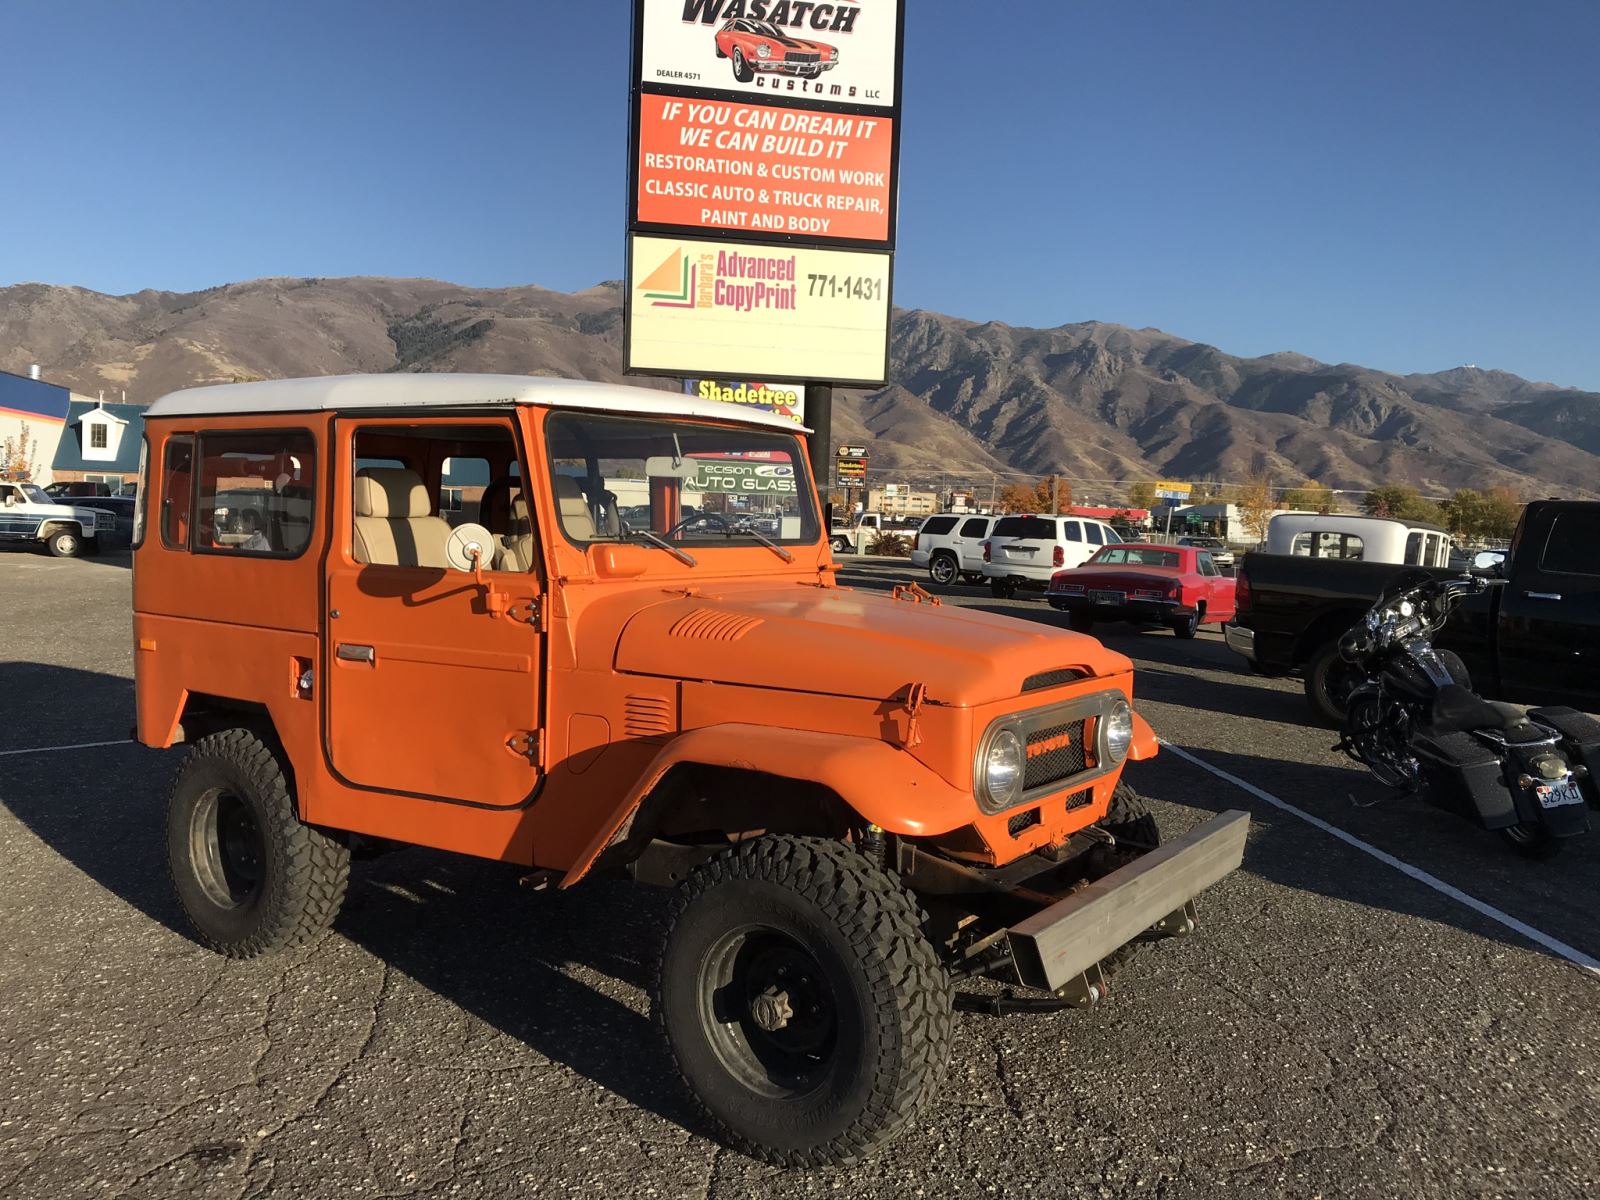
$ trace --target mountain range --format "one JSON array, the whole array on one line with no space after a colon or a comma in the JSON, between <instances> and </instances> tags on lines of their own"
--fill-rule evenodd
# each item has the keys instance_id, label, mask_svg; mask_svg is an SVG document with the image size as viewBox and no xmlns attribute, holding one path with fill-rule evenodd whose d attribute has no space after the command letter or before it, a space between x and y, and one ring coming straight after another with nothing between
<instances>
[{"instance_id":1,"label":"mountain range","mask_svg":"<svg viewBox=\"0 0 1600 1200\"><path fill-rule=\"evenodd\" d=\"M982 480L1058 472L1085 482L1078 494L1116 494L1108 481L1163 478L1235 480L1264 471L1284 485L1314 479L1339 490L1406 482L1428 493L1504 484L1525 495L1595 495L1600 486L1600 395L1472 367L1403 376L1287 352L1246 359L1154 329L1088 322L1041 330L970 321L921 310L898 310L894 320L889 386L873 392L837 392L833 440L869 444L874 472L887 467L909 479ZM75 287L28 283L0 288L0 369L21 373L40 363L44 378L82 393L146 403L175 388L232 380L369 371L494 371L623 381L621 285L612 281L571 294L530 286L484 290L428 280L269 278L186 293L149 290L118 297Z\"/></svg>"}]
</instances>

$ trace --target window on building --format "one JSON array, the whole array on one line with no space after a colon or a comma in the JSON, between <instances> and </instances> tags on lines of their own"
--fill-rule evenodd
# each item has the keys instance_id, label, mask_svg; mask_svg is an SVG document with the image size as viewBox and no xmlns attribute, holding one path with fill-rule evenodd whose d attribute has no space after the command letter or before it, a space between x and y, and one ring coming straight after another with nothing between
<instances>
[{"instance_id":1,"label":"window on building","mask_svg":"<svg viewBox=\"0 0 1600 1200\"><path fill-rule=\"evenodd\" d=\"M195 522L197 550L276 557L297 557L309 544L315 503L315 441L308 431L277 431L201 434L198 451L199 483Z\"/></svg>"},{"instance_id":2,"label":"window on building","mask_svg":"<svg viewBox=\"0 0 1600 1200\"><path fill-rule=\"evenodd\" d=\"M90 447L96 449L108 449L109 441L108 436L109 430L105 424L97 422L89 426Z\"/></svg>"}]
</instances>

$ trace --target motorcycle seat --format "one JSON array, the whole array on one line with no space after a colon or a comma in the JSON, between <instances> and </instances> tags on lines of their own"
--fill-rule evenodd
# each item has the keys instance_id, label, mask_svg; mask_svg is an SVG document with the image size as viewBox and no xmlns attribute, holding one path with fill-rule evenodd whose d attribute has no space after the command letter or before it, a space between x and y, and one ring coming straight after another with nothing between
<instances>
[{"instance_id":1,"label":"motorcycle seat","mask_svg":"<svg viewBox=\"0 0 1600 1200\"><path fill-rule=\"evenodd\" d=\"M1529 724L1526 715L1514 705L1485 700L1463 685L1450 683L1440 688L1433 702L1432 725L1436 732L1468 732L1487 729L1512 733Z\"/></svg>"}]
</instances>

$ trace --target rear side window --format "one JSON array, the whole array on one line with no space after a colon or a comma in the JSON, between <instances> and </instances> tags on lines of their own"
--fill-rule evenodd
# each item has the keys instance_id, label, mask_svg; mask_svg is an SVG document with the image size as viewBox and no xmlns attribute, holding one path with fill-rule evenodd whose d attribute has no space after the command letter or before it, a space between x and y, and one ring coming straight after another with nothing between
<instances>
[{"instance_id":1,"label":"rear side window","mask_svg":"<svg viewBox=\"0 0 1600 1200\"><path fill-rule=\"evenodd\" d=\"M207 552L287 558L299 556L309 544L315 503L315 441L308 431L253 431L242 433L201 434L198 453L200 482L195 523L195 549Z\"/></svg>"},{"instance_id":2,"label":"rear side window","mask_svg":"<svg viewBox=\"0 0 1600 1200\"><path fill-rule=\"evenodd\" d=\"M1064 522L1064 538L1066 541L1077 542L1083 541L1080 523L1075 521Z\"/></svg>"},{"instance_id":3,"label":"rear side window","mask_svg":"<svg viewBox=\"0 0 1600 1200\"><path fill-rule=\"evenodd\" d=\"M190 516L193 476L193 436L185 434L168 437L163 451L160 518L162 542L169 549L189 549Z\"/></svg>"},{"instance_id":4,"label":"rear side window","mask_svg":"<svg viewBox=\"0 0 1600 1200\"><path fill-rule=\"evenodd\" d=\"M1600 545L1600 512L1573 510L1558 513L1553 522L1540 563L1540 570L1551 573L1600 576L1600 560L1596 556L1596 547Z\"/></svg>"},{"instance_id":5,"label":"rear side window","mask_svg":"<svg viewBox=\"0 0 1600 1200\"><path fill-rule=\"evenodd\" d=\"M1102 527L1091 522L1085 524L1084 528L1087 536L1087 540L1090 544L1099 545L1105 544Z\"/></svg>"},{"instance_id":6,"label":"rear side window","mask_svg":"<svg viewBox=\"0 0 1600 1200\"><path fill-rule=\"evenodd\" d=\"M1199 572L1204 576L1217 576L1219 572L1212 559L1211 554L1202 552L1196 555Z\"/></svg>"},{"instance_id":7,"label":"rear side window","mask_svg":"<svg viewBox=\"0 0 1600 1200\"><path fill-rule=\"evenodd\" d=\"M996 538L1009 537L1014 538L1053 541L1056 536L1056 522L1035 516L1008 516L1002 518L996 523L991 535Z\"/></svg>"},{"instance_id":8,"label":"rear side window","mask_svg":"<svg viewBox=\"0 0 1600 1200\"><path fill-rule=\"evenodd\" d=\"M957 518L950 516L935 516L927 519L919 532L932 536L948 534L955 526Z\"/></svg>"},{"instance_id":9,"label":"rear side window","mask_svg":"<svg viewBox=\"0 0 1600 1200\"><path fill-rule=\"evenodd\" d=\"M988 520L983 518L975 518L966 520L960 530L961 536L969 538L983 538L988 532Z\"/></svg>"}]
</instances>

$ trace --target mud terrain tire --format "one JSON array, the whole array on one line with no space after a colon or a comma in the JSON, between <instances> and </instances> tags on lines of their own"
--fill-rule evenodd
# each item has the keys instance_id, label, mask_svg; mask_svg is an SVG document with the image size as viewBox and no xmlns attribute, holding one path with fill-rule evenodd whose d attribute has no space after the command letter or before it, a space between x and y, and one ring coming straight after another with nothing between
<instances>
[{"instance_id":1,"label":"mud terrain tire","mask_svg":"<svg viewBox=\"0 0 1600 1200\"><path fill-rule=\"evenodd\" d=\"M868 859L836 841L773 835L743 843L695 869L676 894L656 975L652 1011L695 1102L731 1146L767 1162L793 1167L856 1163L908 1124L936 1089L947 1063L953 1020L950 981L922 930L922 913L910 893Z\"/></svg>"},{"instance_id":2,"label":"mud terrain tire","mask_svg":"<svg viewBox=\"0 0 1600 1200\"><path fill-rule=\"evenodd\" d=\"M312 939L328 928L338 913L347 888L350 856L344 843L300 821L287 775L275 750L249 729L230 729L196 741L177 771L167 809L168 867L179 901L204 945L231 958L251 958L284 950Z\"/></svg>"}]
</instances>

